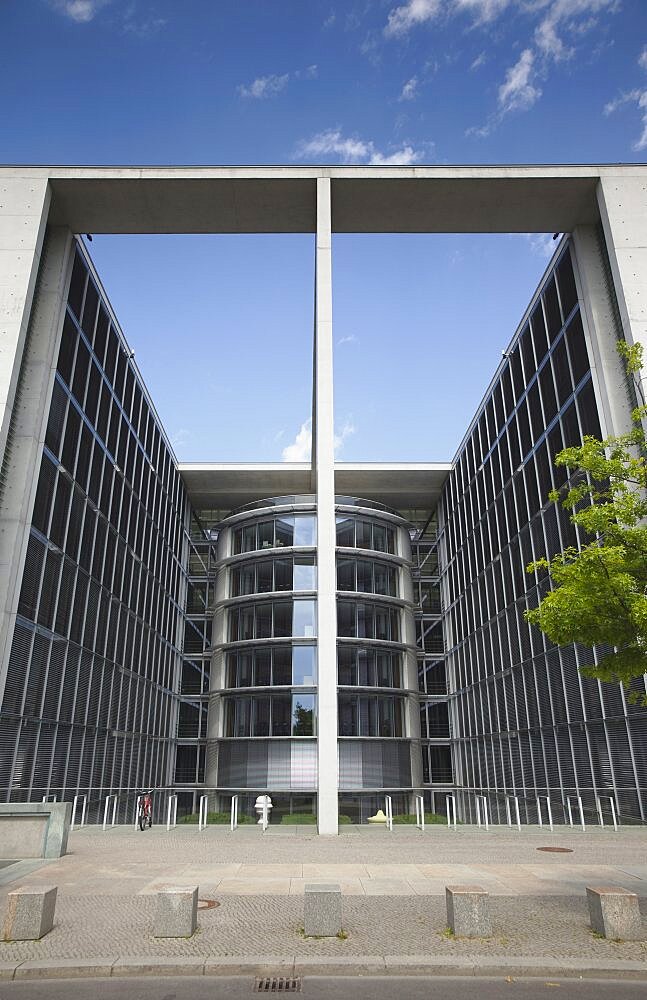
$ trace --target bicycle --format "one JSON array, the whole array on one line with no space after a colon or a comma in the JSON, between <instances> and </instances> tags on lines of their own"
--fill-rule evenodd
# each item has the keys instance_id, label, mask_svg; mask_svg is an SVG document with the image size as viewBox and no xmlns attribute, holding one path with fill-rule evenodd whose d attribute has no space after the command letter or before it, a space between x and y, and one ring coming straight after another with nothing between
<instances>
[{"instance_id":1,"label":"bicycle","mask_svg":"<svg viewBox=\"0 0 647 1000\"><path fill-rule=\"evenodd\" d=\"M140 831L144 831L147 824L150 829L152 826L152 797L150 793L146 793L139 798L137 818Z\"/></svg>"}]
</instances>

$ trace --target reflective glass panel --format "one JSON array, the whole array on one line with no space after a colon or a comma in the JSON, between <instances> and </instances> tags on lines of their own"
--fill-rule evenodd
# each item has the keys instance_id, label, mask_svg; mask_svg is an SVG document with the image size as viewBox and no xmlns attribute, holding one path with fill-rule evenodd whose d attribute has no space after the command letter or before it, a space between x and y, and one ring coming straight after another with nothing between
<instances>
[{"instance_id":1,"label":"reflective glass panel","mask_svg":"<svg viewBox=\"0 0 647 1000\"><path fill-rule=\"evenodd\" d=\"M276 546L278 547L294 545L294 517L290 516L281 518L277 518L275 523L276 537Z\"/></svg>"},{"instance_id":2,"label":"reflective glass panel","mask_svg":"<svg viewBox=\"0 0 647 1000\"><path fill-rule=\"evenodd\" d=\"M273 650L273 678L272 682L274 686L290 685L292 676L291 649L288 647L278 647Z\"/></svg>"},{"instance_id":3,"label":"reflective glass panel","mask_svg":"<svg viewBox=\"0 0 647 1000\"><path fill-rule=\"evenodd\" d=\"M316 633L315 624L316 606L316 602L312 600L295 600L293 610L293 622L292 635L299 637L313 637Z\"/></svg>"},{"instance_id":4,"label":"reflective glass panel","mask_svg":"<svg viewBox=\"0 0 647 1000\"><path fill-rule=\"evenodd\" d=\"M267 593L273 590L273 565L270 560L266 560L257 564L256 571L256 589L258 593Z\"/></svg>"},{"instance_id":5,"label":"reflective glass panel","mask_svg":"<svg viewBox=\"0 0 647 1000\"><path fill-rule=\"evenodd\" d=\"M316 568L312 559L298 558L294 560L293 581L293 589L296 591L310 591L316 589Z\"/></svg>"},{"instance_id":6,"label":"reflective glass panel","mask_svg":"<svg viewBox=\"0 0 647 1000\"><path fill-rule=\"evenodd\" d=\"M274 561L274 589L277 591L288 591L292 589L292 561L289 559L279 559Z\"/></svg>"},{"instance_id":7,"label":"reflective glass panel","mask_svg":"<svg viewBox=\"0 0 647 1000\"><path fill-rule=\"evenodd\" d=\"M313 686L316 682L316 646L294 646L292 652L292 684L300 686Z\"/></svg>"},{"instance_id":8,"label":"reflective glass panel","mask_svg":"<svg viewBox=\"0 0 647 1000\"><path fill-rule=\"evenodd\" d=\"M274 636L288 636L292 634L291 625L292 627L292 609L291 602L287 601L275 602L274 609Z\"/></svg>"},{"instance_id":9,"label":"reflective glass panel","mask_svg":"<svg viewBox=\"0 0 647 1000\"><path fill-rule=\"evenodd\" d=\"M310 736L314 735L314 720L315 696L308 694L301 694L292 696L292 735L297 736Z\"/></svg>"},{"instance_id":10,"label":"reflective glass panel","mask_svg":"<svg viewBox=\"0 0 647 1000\"><path fill-rule=\"evenodd\" d=\"M258 649L255 654L255 685L260 687L265 686L269 686L271 682L271 653L269 649Z\"/></svg>"},{"instance_id":11,"label":"reflective glass panel","mask_svg":"<svg viewBox=\"0 0 647 1000\"><path fill-rule=\"evenodd\" d=\"M316 520L314 516L306 515L297 515L294 519L294 546L316 546Z\"/></svg>"}]
</instances>

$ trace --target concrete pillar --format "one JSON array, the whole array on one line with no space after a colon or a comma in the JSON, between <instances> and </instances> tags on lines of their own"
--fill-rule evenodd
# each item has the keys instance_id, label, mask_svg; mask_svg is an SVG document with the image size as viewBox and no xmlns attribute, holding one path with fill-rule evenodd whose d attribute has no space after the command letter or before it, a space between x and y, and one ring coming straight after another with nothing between
<instances>
[{"instance_id":1,"label":"concrete pillar","mask_svg":"<svg viewBox=\"0 0 647 1000\"><path fill-rule=\"evenodd\" d=\"M488 937L492 934L489 906L489 895L481 886L456 886L446 886L446 898L447 924L456 937Z\"/></svg>"},{"instance_id":2,"label":"concrete pillar","mask_svg":"<svg viewBox=\"0 0 647 1000\"><path fill-rule=\"evenodd\" d=\"M317 562L318 584L317 624L318 646L318 828L320 834L337 835L338 829L337 687L336 645L336 577L335 554L336 533L334 503L334 429L333 384L331 220L331 191L329 178L322 177L317 180L316 281L315 292L314 385L313 434L312 456L317 502Z\"/></svg>"},{"instance_id":3,"label":"concrete pillar","mask_svg":"<svg viewBox=\"0 0 647 1000\"><path fill-rule=\"evenodd\" d=\"M591 929L603 937L613 940L641 940L641 917L638 896L629 890L617 886L605 887L586 887Z\"/></svg>"},{"instance_id":4,"label":"concrete pillar","mask_svg":"<svg viewBox=\"0 0 647 1000\"><path fill-rule=\"evenodd\" d=\"M614 300L614 289L604 261L604 248L601 244L598 226L584 225L576 228L572 233L575 253L574 267L579 300L582 304L582 316L595 393L601 418L603 436L625 433L631 429L631 405L626 383L626 371L615 346L623 334Z\"/></svg>"},{"instance_id":5,"label":"concrete pillar","mask_svg":"<svg viewBox=\"0 0 647 1000\"><path fill-rule=\"evenodd\" d=\"M32 269L35 283L29 301L25 292L24 301L26 332L20 343L15 328L13 365L15 377L12 400L4 396L13 413L7 423L3 467L4 480L0 484L0 666L0 702L3 693L32 514L40 466L39 458L44 441L61 333L71 262L72 236L68 229L49 227L43 244L33 251ZM10 356L3 354L2 365L7 371L10 366ZM3 349L6 343L0 338Z\"/></svg>"},{"instance_id":6,"label":"concrete pillar","mask_svg":"<svg viewBox=\"0 0 647 1000\"><path fill-rule=\"evenodd\" d=\"M643 168L637 168L634 175L625 168L620 176L606 171L599 181L597 193L599 207L624 335L629 344L642 343L647 357L647 289L644 276L647 272L647 182ZM642 372L642 391L647 395L647 365Z\"/></svg>"}]
</instances>

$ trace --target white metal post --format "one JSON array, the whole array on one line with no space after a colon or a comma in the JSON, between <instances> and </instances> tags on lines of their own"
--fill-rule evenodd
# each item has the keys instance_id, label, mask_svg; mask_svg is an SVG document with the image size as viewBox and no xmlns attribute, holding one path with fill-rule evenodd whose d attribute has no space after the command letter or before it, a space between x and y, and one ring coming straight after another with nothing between
<instances>
[{"instance_id":1,"label":"white metal post","mask_svg":"<svg viewBox=\"0 0 647 1000\"><path fill-rule=\"evenodd\" d=\"M601 826L605 826L603 815L601 802L603 799L608 801L610 805L613 825L616 832L618 831L618 827L617 814L614 799L612 796L596 796L596 803L599 820Z\"/></svg>"},{"instance_id":2,"label":"white metal post","mask_svg":"<svg viewBox=\"0 0 647 1000\"><path fill-rule=\"evenodd\" d=\"M455 830L457 828L456 811L456 804L454 795L446 794L446 800L447 822L448 827L453 826ZM453 817L453 822L450 816L450 810Z\"/></svg>"},{"instance_id":3,"label":"white metal post","mask_svg":"<svg viewBox=\"0 0 647 1000\"><path fill-rule=\"evenodd\" d=\"M208 799L208 795L205 794L200 797L199 804L199 831L201 832L207 825Z\"/></svg>"},{"instance_id":4,"label":"white metal post","mask_svg":"<svg viewBox=\"0 0 647 1000\"><path fill-rule=\"evenodd\" d=\"M416 825L423 833L425 829L424 804L424 795L415 795L416 815Z\"/></svg>"},{"instance_id":5,"label":"white metal post","mask_svg":"<svg viewBox=\"0 0 647 1000\"><path fill-rule=\"evenodd\" d=\"M489 820L487 798L483 795L475 795L477 818L477 824L479 828L484 825L486 831L489 831ZM480 803L483 802L483 820L482 822Z\"/></svg>"},{"instance_id":6,"label":"white metal post","mask_svg":"<svg viewBox=\"0 0 647 1000\"><path fill-rule=\"evenodd\" d=\"M80 828L84 827L87 807L87 795L82 795L78 794L74 796L71 823L71 828L74 828L79 798L83 801L81 817Z\"/></svg>"},{"instance_id":7,"label":"white metal post","mask_svg":"<svg viewBox=\"0 0 647 1000\"><path fill-rule=\"evenodd\" d=\"M103 831L105 831L108 824L108 812L111 799L113 802L111 821L110 825L114 826L116 822L116 814L118 798L116 794L113 793L106 796L104 809L103 826Z\"/></svg>"},{"instance_id":8,"label":"white metal post","mask_svg":"<svg viewBox=\"0 0 647 1000\"><path fill-rule=\"evenodd\" d=\"M178 799L177 794L173 794L168 797L167 820L167 832L176 827L177 823L177 805ZM173 817L171 821L171 816Z\"/></svg>"},{"instance_id":9,"label":"white metal post","mask_svg":"<svg viewBox=\"0 0 647 1000\"><path fill-rule=\"evenodd\" d=\"M267 795L263 798L262 809L262 829L264 833L267 829L268 825L268 815L269 817L268 806Z\"/></svg>"},{"instance_id":10,"label":"white metal post","mask_svg":"<svg viewBox=\"0 0 647 1000\"><path fill-rule=\"evenodd\" d=\"M584 818L582 800L580 794L575 796L567 796L566 801L569 821L569 825L573 828L573 819L571 803L571 799L576 799L578 806L582 831L585 832L585 822Z\"/></svg>"},{"instance_id":11,"label":"white metal post","mask_svg":"<svg viewBox=\"0 0 647 1000\"><path fill-rule=\"evenodd\" d=\"M505 798L506 813L507 825L511 827L513 825L510 806L510 799L514 801L515 808L516 824L520 833L521 831L521 825L518 798L517 796L512 796L506 795Z\"/></svg>"},{"instance_id":12,"label":"white metal post","mask_svg":"<svg viewBox=\"0 0 647 1000\"><path fill-rule=\"evenodd\" d=\"M57 796L54 794L49 794L51 795L47 795L43 796L42 801L44 803L50 802L56 803L57 801Z\"/></svg>"},{"instance_id":13,"label":"white metal post","mask_svg":"<svg viewBox=\"0 0 647 1000\"><path fill-rule=\"evenodd\" d=\"M231 807L230 828L232 833L237 827L238 823L238 809L239 797L236 793L236 795L232 796L231 803Z\"/></svg>"},{"instance_id":14,"label":"white metal post","mask_svg":"<svg viewBox=\"0 0 647 1000\"><path fill-rule=\"evenodd\" d=\"M537 796L536 799L539 826L543 826L543 822L541 808L541 800L543 797L546 801L547 813L549 825L549 829L553 832L554 828L553 821L552 812L549 796Z\"/></svg>"},{"instance_id":15,"label":"white metal post","mask_svg":"<svg viewBox=\"0 0 647 1000\"><path fill-rule=\"evenodd\" d=\"M143 797L144 796L138 795L136 801L135 812L134 825L134 829L137 830L139 821L139 809L140 803Z\"/></svg>"},{"instance_id":16,"label":"white metal post","mask_svg":"<svg viewBox=\"0 0 647 1000\"><path fill-rule=\"evenodd\" d=\"M385 798L386 826L389 831L392 831L393 827L392 799L392 798L389 794Z\"/></svg>"}]
</instances>

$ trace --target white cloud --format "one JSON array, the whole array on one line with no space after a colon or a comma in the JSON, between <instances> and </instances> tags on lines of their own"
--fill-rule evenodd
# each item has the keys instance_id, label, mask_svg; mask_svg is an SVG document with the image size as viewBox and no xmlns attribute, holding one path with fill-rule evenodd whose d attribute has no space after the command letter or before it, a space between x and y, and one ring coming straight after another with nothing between
<instances>
[{"instance_id":1,"label":"white cloud","mask_svg":"<svg viewBox=\"0 0 647 1000\"><path fill-rule=\"evenodd\" d=\"M645 46L638 59L638 65L643 69L647 70L647 46Z\"/></svg>"},{"instance_id":2,"label":"white cloud","mask_svg":"<svg viewBox=\"0 0 647 1000\"><path fill-rule=\"evenodd\" d=\"M516 64L507 70L505 80L500 86L498 92L498 102L501 114L503 115L513 111L527 110L534 105L541 95L541 89L533 85L534 69L534 54L529 48L523 50Z\"/></svg>"},{"instance_id":3,"label":"white cloud","mask_svg":"<svg viewBox=\"0 0 647 1000\"><path fill-rule=\"evenodd\" d=\"M388 16L388 21L384 31L386 37L396 37L404 35L415 26L431 20L439 14L441 9L441 0L408 0L405 4L391 10Z\"/></svg>"},{"instance_id":4,"label":"white cloud","mask_svg":"<svg viewBox=\"0 0 647 1000\"><path fill-rule=\"evenodd\" d=\"M359 338L353 334L340 338L337 342L338 346L340 346L349 343L359 343Z\"/></svg>"},{"instance_id":5,"label":"white cloud","mask_svg":"<svg viewBox=\"0 0 647 1000\"><path fill-rule=\"evenodd\" d=\"M473 19L476 24L483 24L495 19L511 4L512 0L453 0L452 4L455 13L467 12L473 14Z\"/></svg>"},{"instance_id":6,"label":"white cloud","mask_svg":"<svg viewBox=\"0 0 647 1000\"><path fill-rule=\"evenodd\" d=\"M557 30L566 30L577 35L582 35L591 30L597 23L596 15L605 12L613 13L619 9L619 0L551 0L544 0L538 6L547 9L535 32L535 42L539 51L545 58L560 61L571 58L575 50L565 44Z\"/></svg>"},{"instance_id":7,"label":"white cloud","mask_svg":"<svg viewBox=\"0 0 647 1000\"><path fill-rule=\"evenodd\" d=\"M545 233L530 233L524 234L533 252L542 258L546 259L550 259L556 247L556 242L553 238L553 234Z\"/></svg>"},{"instance_id":8,"label":"white cloud","mask_svg":"<svg viewBox=\"0 0 647 1000\"><path fill-rule=\"evenodd\" d=\"M473 61L470 66L470 70L473 71L479 68L484 65L487 59L486 53L483 50Z\"/></svg>"},{"instance_id":9,"label":"white cloud","mask_svg":"<svg viewBox=\"0 0 647 1000\"><path fill-rule=\"evenodd\" d=\"M418 80L416 76L414 76L405 83L398 99L400 101L409 101L415 99L418 95L417 91L418 89Z\"/></svg>"},{"instance_id":10,"label":"white cloud","mask_svg":"<svg viewBox=\"0 0 647 1000\"><path fill-rule=\"evenodd\" d=\"M310 159L335 156L343 163L367 163L373 165L409 165L420 161L423 152L414 149L411 145L407 144L390 154L381 153L372 141L343 135L340 129L330 129L316 134L309 139L298 143L295 153L296 159Z\"/></svg>"},{"instance_id":11,"label":"white cloud","mask_svg":"<svg viewBox=\"0 0 647 1000\"><path fill-rule=\"evenodd\" d=\"M347 437L348 437L356 433L356 429L351 420L347 420L340 431L334 434L334 448L335 456L341 450Z\"/></svg>"},{"instance_id":12,"label":"white cloud","mask_svg":"<svg viewBox=\"0 0 647 1000\"><path fill-rule=\"evenodd\" d=\"M282 462L305 462L310 461L312 444L312 424L311 420L307 420L301 426L293 442L285 447L282 452Z\"/></svg>"},{"instance_id":13,"label":"white cloud","mask_svg":"<svg viewBox=\"0 0 647 1000\"><path fill-rule=\"evenodd\" d=\"M100 9L108 4L111 0L54 0L54 8L77 23L87 23L93 20Z\"/></svg>"},{"instance_id":14,"label":"white cloud","mask_svg":"<svg viewBox=\"0 0 647 1000\"><path fill-rule=\"evenodd\" d=\"M258 78L248 85L240 85L237 90L240 96L245 98L262 99L269 97L278 93L286 87L289 79L289 73L281 75L270 75Z\"/></svg>"},{"instance_id":15,"label":"white cloud","mask_svg":"<svg viewBox=\"0 0 647 1000\"><path fill-rule=\"evenodd\" d=\"M336 21L336 14L334 10L332 10L328 17L324 21L322 26L325 29L331 28L335 23Z\"/></svg>"},{"instance_id":16,"label":"white cloud","mask_svg":"<svg viewBox=\"0 0 647 1000\"><path fill-rule=\"evenodd\" d=\"M647 148L647 90L635 89L631 91L623 94L606 104L604 108L604 115L610 115L626 104L636 104L641 112L642 132L638 139L632 144L632 148L636 151L641 151Z\"/></svg>"},{"instance_id":17,"label":"white cloud","mask_svg":"<svg viewBox=\"0 0 647 1000\"><path fill-rule=\"evenodd\" d=\"M301 426L293 442L285 447L282 452L282 462L307 462L311 460L312 446L312 422L309 418ZM335 455L341 449L347 438L357 431L351 419L347 419L340 431L336 432L334 436L334 447Z\"/></svg>"}]
</instances>

